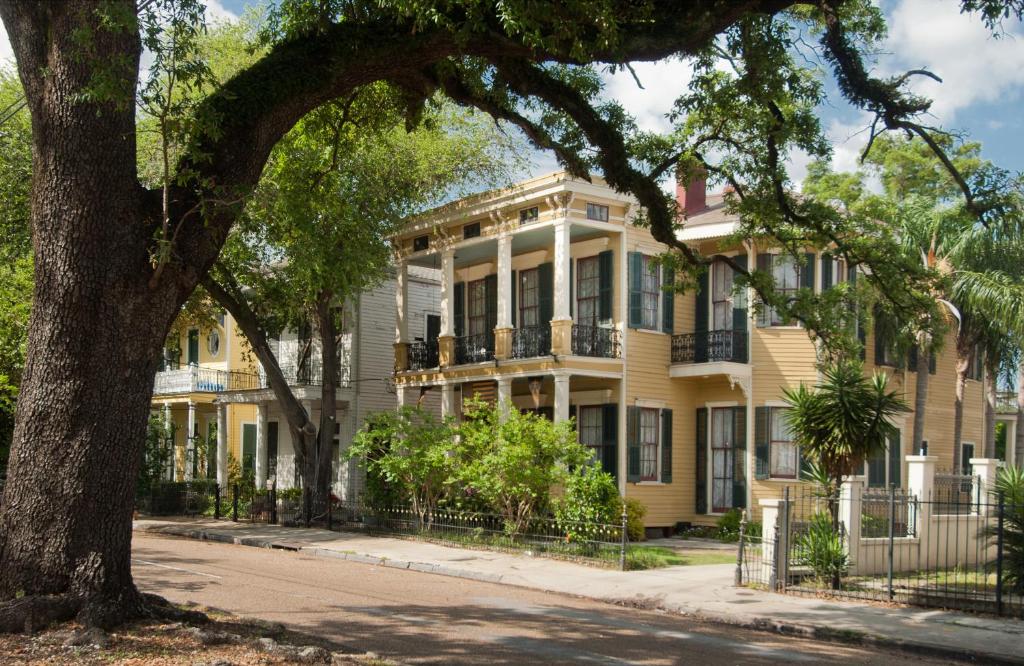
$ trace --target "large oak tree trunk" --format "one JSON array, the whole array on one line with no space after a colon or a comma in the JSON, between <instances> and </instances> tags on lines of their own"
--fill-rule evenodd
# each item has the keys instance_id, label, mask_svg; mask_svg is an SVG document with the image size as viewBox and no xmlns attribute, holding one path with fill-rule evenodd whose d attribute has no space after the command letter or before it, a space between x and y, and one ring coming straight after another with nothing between
<instances>
[{"instance_id":1,"label":"large oak tree trunk","mask_svg":"<svg viewBox=\"0 0 1024 666\"><path fill-rule=\"evenodd\" d=\"M146 192L137 184L132 86L141 48L135 30L102 29L95 3L24 3L0 7L15 49L33 123L33 185L31 207L36 275L26 361L0 518L0 598L59 596L64 598L52 611L80 611L85 623L108 627L142 611L144 605L132 582L130 562L131 518L153 382L163 341L188 285L150 290ZM89 102L82 97L94 84L97 61L130 82L125 98ZM88 31L88 49L73 38ZM10 605L0 615L11 627Z\"/></svg>"}]
</instances>

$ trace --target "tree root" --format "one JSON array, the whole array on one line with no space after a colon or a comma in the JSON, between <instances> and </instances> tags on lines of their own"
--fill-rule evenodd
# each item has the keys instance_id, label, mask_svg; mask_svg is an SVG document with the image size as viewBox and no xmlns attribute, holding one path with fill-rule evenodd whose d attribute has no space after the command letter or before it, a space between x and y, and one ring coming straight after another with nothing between
<instances>
[{"instance_id":1,"label":"tree root","mask_svg":"<svg viewBox=\"0 0 1024 666\"><path fill-rule=\"evenodd\" d=\"M62 594L60 595L50 595L28 596L0 603L0 633L32 633L43 629L52 623L71 620L79 613L83 605L83 599L75 595Z\"/></svg>"},{"instance_id":2,"label":"tree root","mask_svg":"<svg viewBox=\"0 0 1024 666\"><path fill-rule=\"evenodd\" d=\"M33 633L44 629L53 623L77 620L85 629L96 628L108 630L126 622L137 619L154 619L178 622L191 625L208 623L210 617L199 611L180 609L158 595L143 593L128 595L135 599L106 600L86 599L79 595L68 593L53 595L31 595L0 603L0 633Z\"/></svg>"}]
</instances>

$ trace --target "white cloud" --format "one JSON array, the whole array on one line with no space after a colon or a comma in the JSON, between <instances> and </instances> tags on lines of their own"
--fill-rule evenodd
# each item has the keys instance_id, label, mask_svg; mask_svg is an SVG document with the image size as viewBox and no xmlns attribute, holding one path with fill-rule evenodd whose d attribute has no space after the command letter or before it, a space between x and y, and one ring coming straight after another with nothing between
<instances>
[{"instance_id":1,"label":"white cloud","mask_svg":"<svg viewBox=\"0 0 1024 666\"><path fill-rule=\"evenodd\" d=\"M655 62L639 62L632 66L643 88L638 87L631 73L625 69L613 75L604 75L605 94L608 98L617 100L636 119L641 130L665 132L671 127L666 115L671 111L677 97L684 92L692 77L692 68L688 62L677 59Z\"/></svg>"},{"instance_id":2,"label":"white cloud","mask_svg":"<svg viewBox=\"0 0 1024 666\"><path fill-rule=\"evenodd\" d=\"M889 14L890 33L885 47L896 57L883 59L882 65L887 70L927 68L943 79L941 83L922 77L913 79L913 90L934 99L932 113L942 124L952 123L959 112L978 102L1007 102L1019 97L1024 81L1024 33L1019 22L1009 21L1003 25L1004 33L998 39L988 30L977 15L963 15L959 10L960 3L953 0L901 0Z\"/></svg>"}]
</instances>

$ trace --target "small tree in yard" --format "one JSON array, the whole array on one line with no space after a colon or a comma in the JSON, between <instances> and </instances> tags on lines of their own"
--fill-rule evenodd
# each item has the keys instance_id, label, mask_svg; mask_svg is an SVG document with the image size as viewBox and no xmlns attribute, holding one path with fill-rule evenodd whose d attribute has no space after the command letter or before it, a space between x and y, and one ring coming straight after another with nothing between
<instances>
[{"instance_id":1,"label":"small tree in yard","mask_svg":"<svg viewBox=\"0 0 1024 666\"><path fill-rule=\"evenodd\" d=\"M432 414L417 407L406 407L394 412L383 412L372 416L356 436L346 454L349 459L358 457L364 460L368 476L384 480L400 491L402 499L410 502L421 528L429 529L438 504L447 493L453 481L453 463L454 431L449 421L438 421Z\"/></svg>"},{"instance_id":2,"label":"small tree in yard","mask_svg":"<svg viewBox=\"0 0 1024 666\"><path fill-rule=\"evenodd\" d=\"M996 503L1001 495L1003 503L1003 582L1007 590L1015 594L1024 594L1024 468L1013 465L1008 465L999 470L994 487L992 500ZM998 528L992 525L985 532L985 536L995 543Z\"/></svg>"},{"instance_id":3,"label":"small tree in yard","mask_svg":"<svg viewBox=\"0 0 1024 666\"><path fill-rule=\"evenodd\" d=\"M572 421L554 423L537 414L520 412L512 406L494 406L476 399L465 405L465 420L459 428L459 479L466 488L478 494L503 517L506 533L520 534L534 515L549 508L551 488L564 484L572 468L580 467L590 461L591 453L587 448L578 443Z\"/></svg>"},{"instance_id":4,"label":"small tree in yard","mask_svg":"<svg viewBox=\"0 0 1024 666\"><path fill-rule=\"evenodd\" d=\"M823 370L823 379L817 387L810 388L803 384L794 390L784 389L785 400L791 408L788 412L789 426L803 456L809 458L816 467L824 485L834 528L838 528L838 494L844 478L863 466L865 460L873 454L886 448L886 441L898 432L889 418L908 408L895 392L887 390L888 377L883 373L876 373L870 378L865 377L862 363L854 360L841 360Z\"/></svg>"}]
</instances>

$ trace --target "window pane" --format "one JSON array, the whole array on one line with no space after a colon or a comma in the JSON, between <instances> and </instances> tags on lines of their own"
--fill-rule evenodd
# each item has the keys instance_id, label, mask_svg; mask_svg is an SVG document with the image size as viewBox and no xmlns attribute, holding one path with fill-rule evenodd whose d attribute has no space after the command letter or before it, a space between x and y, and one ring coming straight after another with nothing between
<instances>
[{"instance_id":1,"label":"window pane","mask_svg":"<svg viewBox=\"0 0 1024 666\"><path fill-rule=\"evenodd\" d=\"M643 308L643 327L649 329L657 329L659 325L659 304L661 299L660 278L659 267L653 257L643 256L642 302Z\"/></svg>"},{"instance_id":2,"label":"window pane","mask_svg":"<svg viewBox=\"0 0 1024 666\"><path fill-rule=\"evenodd\" d=\"M608 208L607 206L591 203L587 203L587 218L592 220L608 222Z\"/></svg>"},{"instance_id":3,"label":"window pane","mask_svg":"<svg viewBox=\"0 0 1024 666\"><path fill-rule=\"evenodd\" d=\"M484 280L478 280L468 283L468 299L469 335L479 335L486 332L486 292Z\"/></svg>"},{"instance_id":4,"label":"window pane","mask_svg":"<svg viewBox=\"0 0 1024 666\"><path fill-rule=\"evenodd\" d=\"M539 319L539 274L536 268L519 272L520 291L519 300L519 327L536 326L540 324Z\"/></svg>"},{"instance_id":5,"label":"window pane","mask_svg":"<svg viewBox=\"0 0 1024 666\"><path fill-rule=\"evenodd\" d=\"M641 474L642 480L657 480L658 476L658 409L642 409L640 413Z\"/></svg>"}]
</instances>

